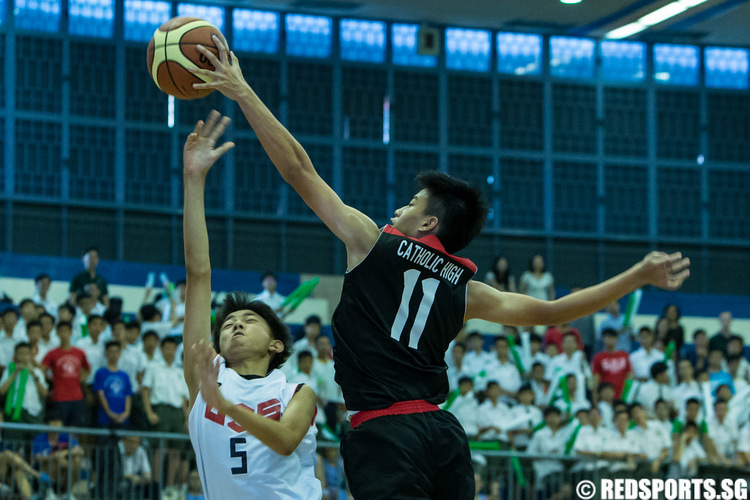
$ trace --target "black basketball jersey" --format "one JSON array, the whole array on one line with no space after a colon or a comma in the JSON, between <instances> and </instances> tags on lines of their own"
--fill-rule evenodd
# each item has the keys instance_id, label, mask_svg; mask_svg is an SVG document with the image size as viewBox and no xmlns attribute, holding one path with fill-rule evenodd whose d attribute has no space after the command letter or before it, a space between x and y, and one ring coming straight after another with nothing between
<instances>
[{"instance_id":1,"label":"black basketball jersey","mask_svg":"<svg viewBox=\"0 0 750 500\"><path fill-rule=\"evenodd\" d=\"M435 404L444 402L449 389L444 358L448 346L463 325L466 307L467 284L476 272L476 266L469 260L447 254L437 237L431 235L420 239L408 238L388 224L366 258L345 276L341 300L333 315L334 355L337 382L341 387L348 411L359 411L385 408L397 402L423 399Z\"/></svg>"}]
</instances>

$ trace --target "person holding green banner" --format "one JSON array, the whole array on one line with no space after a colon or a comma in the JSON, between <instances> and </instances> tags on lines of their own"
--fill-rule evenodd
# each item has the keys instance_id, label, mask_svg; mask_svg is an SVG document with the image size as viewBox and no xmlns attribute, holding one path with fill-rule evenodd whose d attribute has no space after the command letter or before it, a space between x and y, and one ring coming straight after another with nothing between
<instances>
[{"instance_id":1,"label":"person holding green banner","mask_svg":"<svg viewBox=\"0 0 750 500\"><path fill-rule=\"evenodd\" d=\"M42 424L44 420L44 406L48 392L48 386L42 370L33 366L31 347L27 342L21 342L15 345L14 359L4 371L0 380L0 395L5 396L4 421L9 422L29 424ZM5 429L5 437L9 440L23 440L29 436L27 432Z\"/></svg>"}]
</instances>

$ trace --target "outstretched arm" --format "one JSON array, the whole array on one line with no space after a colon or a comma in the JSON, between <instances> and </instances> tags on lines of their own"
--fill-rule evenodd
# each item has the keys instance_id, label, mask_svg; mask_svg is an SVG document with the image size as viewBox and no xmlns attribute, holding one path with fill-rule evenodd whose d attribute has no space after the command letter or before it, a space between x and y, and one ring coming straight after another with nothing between
<instances>
[{"instance_id":1,"label":"outstretched arm","mask_svg":"<svg viewBox=\"0 0 750 500\"><path fill-rule=\"evenodd\" d=\"M208 83L194 84L195 88L216 89L237 102L269 157L286 182L292 186L307 204L336 236L346 245L349 269L353 267L365 257L379 236L379 229L371 219L357 210L344 204L339 197L316 172L305 150L284 126L274 116L244 79L237 57L227 48L225 41L213 36L219 52L218 58L199 44L196 48L215 66L215 71L191 68L192 73L212 80Z\"/></svg>"},{"instance_id":2,"label":"outstretched arm","mask_svg":"<svg viewBox=\"0 0 750 500\"><path fill-rule=\"evenodd\" d=\"M183 337L185 345L191 346L201 340L210 343L211 289L211 273L209 257L209 244L205 218L204 199L205 179L212 165L225 153L235 145L231 141L215 147L218 140L230 122L229 118L220 116L218 112L212 111L205 123L200 120L185 142L183 153L184 171L184 211L183 215L186 274L186 295ZM191 408L200 387L192 350L185 349L184 375L189 391Z\"/></svg>"},{"instance_id":3,"label":"outstretched arm","mask_svg":"<svg viewBox=\"0 0 750 500\"><path fill-rule=\"evenodd\" d=\"M652 285L670 290L677 290L689 275L689 259L685 258L679 253L669 255L661 252L651 252L640 262L626 271L602 283L579 291L553 301L541 301L525 295L500 292L485 284L474 281L469 282L468 291L466 319L482 319L506 325L520 326L539 325L551 325L565 323L600 310L610 303L631 292L645 285Z\"/></svg>"}]
</instances>

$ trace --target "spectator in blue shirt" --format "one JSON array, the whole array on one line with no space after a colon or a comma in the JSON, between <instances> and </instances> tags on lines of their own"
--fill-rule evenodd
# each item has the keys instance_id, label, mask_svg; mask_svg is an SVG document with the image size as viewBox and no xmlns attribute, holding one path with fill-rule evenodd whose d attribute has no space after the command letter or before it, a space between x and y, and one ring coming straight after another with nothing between
<instances>
[{"instance_id":1,"label":"spectator in blue shirt","mask_svg":"<svg viewBox=\"0 0 750 500\"><path fill-rule=\"evenodd\" d=\"M133 394L130 378L126 372L118 369L118 363L121 351L121 347L118 341L111 341L106 344L105 356L107 360L107 366L99 369L95 375L93 387L100 405L98 416L98 423L100 427L128 427L131 408L131 398Z\"/></svg>"}]
</instances>

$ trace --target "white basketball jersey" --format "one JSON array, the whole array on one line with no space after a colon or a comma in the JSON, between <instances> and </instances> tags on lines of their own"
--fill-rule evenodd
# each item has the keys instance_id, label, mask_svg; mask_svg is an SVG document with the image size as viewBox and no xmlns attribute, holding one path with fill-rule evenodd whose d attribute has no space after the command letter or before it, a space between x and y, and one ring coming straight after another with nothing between
<instances>
[{"instance_id":1,"label":"white basketball jersey","mask_svg":"<svg viewBox=\"0 0 750 500\"><path fill-rule=\"evenodd\" d=\"M317 428L312 425L295 451L288 457L278 454L242 428L230 418L209 407L199 392L189 416L189 434L195 452L204 494L207 500L243 499L259 499L319 500L322 496L321 483L314 477ZM297 384L289 384L281 370L273 370L267 377L247 380L225 365L225 360L217 355L220 365L218 379L221 391L225 398L268 418L279 420L296 391Z\"/></svg>"}]
</instances>

